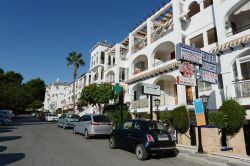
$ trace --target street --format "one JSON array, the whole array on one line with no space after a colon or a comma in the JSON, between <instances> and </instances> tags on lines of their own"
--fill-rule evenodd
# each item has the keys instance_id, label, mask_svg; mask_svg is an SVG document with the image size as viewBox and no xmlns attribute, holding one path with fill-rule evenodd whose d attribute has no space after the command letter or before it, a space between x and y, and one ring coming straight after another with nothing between
<instances>
[{"instance_id":1,"label":"street","mask_svg":"<svg viewBox=\"0 0 250 166\"><path fill-rule=\"evenodd\" d=\"M107 138L94 138L87 140L82 136L72 134L72 129L66 129L58 128L56 123L41 122L27 115L25 116L19 116L13 126L0 126L0 165L35 166L76 166L80 165L93 166L129 166L127 165L140 166L155 165L159 166L163 165L184 166L198 166L198 164L188 160L185 160L179 157L167 157L161 158L157 157L153 157L145 161L139 161L133 153L118 149L113 150L109 148Z\"/></svg>"}]
</instances>

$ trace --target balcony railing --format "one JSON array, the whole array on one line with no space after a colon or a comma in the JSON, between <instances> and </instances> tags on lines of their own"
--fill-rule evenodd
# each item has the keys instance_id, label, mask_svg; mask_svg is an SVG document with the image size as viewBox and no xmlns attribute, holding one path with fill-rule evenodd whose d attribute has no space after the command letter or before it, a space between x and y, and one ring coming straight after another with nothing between
<instances>
[{"instance_id":1,"label":"balcony railing","mask_svg":"<svg viewBox=\"0 0 250 166\"><path fill-rule=\"evenodd\" d=\"M132 109L141 108L149 107L149 103L147 98L143 99L141 99L134 101L131 102L131 107Z\"/></svg>"},{"instance_id":2,"label":"balcony railing","mask_svg":"<svg viewBox=\"0 0 250 166\"><path fill-rule=\"evenodd\" d=\"M155 97L156 100L156 98L160 99L160 106L173 105L177 105L178 103L178 99L177 95L173 92L167 92L169 93L164 93L159 96L160 97Z\"/></svg>"},{"instance_id":3,"label":"balcony railing","mask_svg":"<svg viewBox=\"0 0 250 166\"><path fill-rule=\"evenodd\" d=\"M241 98L250 97L250 80L246 80L248 81L238 81L234 82L234 83L236 98Z\"/></svg>"},{"instance_id":4,"label":"balcony railing","mask_svg":"<svg viewBox=\"0 0 250 166\"><path fill-rule=\"evenodd\" d=\"M143 68L135 68L133 74L134 75L138 74L139 73L147 70L148 68L149 67L145 67Z\"/></svg>"},{"instance_id":5,"label":"balcony railing","mask_svg":"<svg viewBox=\"0 0 250 166\"><path fill-rule=\"evenodd\" d=\"M234 29L230 30L232 31L227 32L227 35L226 33L227 37L228 37L236 34L244 31L248 29L250 29L250 24L246 24L248 25L245 25L241 27Z\"/></svg>"},{"instance_id":6,"label":"balcony railing","mask_svg":"<svg viewBox=\"0 0 250 166\"><path fill-rule=\"evenodd\" d=\"M134 53L142 49L147 46L147 35L144 39L135 44L133 49L134 51Z\"/></svg>"},{"instance_id":7,"label":"balcony railing","mask_svg":"<svg viewBox=\"0 0 250 166\"><path fill-rule=\"evenodd\" d=\"M173 30L173 21L172 19L164 25L156 29L154 33L152 34L153 38L154 42L155 41L164 36Z\"/></svg>"}]
</instances>

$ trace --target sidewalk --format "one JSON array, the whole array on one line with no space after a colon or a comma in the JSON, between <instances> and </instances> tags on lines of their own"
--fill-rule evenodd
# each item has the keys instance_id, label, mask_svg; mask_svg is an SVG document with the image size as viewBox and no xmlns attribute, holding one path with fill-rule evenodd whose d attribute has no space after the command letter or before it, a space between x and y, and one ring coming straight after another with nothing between
<instances>
[{"instance_id":1,"label":"sidewalk","mask_svg":"<svg viewBox=\"0 0 250 166\"><path fill-rule=\"evenodd\" d=\"M190 147L181 145L177 145L177 147L179 150L180 151L178 156L181 158L189 160L191 160L200 164L203 164L209 166L250 166L250 157L246 156L247 157L243 157L238 155L234 155L227 153L221 153L203 154L197 153L197 148L195 147Z\"/></svg>"}]
</instances>

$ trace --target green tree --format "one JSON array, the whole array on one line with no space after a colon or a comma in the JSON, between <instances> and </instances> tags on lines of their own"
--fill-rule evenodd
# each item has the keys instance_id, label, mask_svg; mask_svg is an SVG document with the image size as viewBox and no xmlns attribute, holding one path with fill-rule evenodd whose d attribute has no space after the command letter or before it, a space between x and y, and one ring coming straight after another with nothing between
<instances>
[{"instance_id":1,"label":"green tree","mask_svg":"<svg viewBox=\"0 0 250 166\"><path fill-rule=\"evenodd\" d=\"M173 125L176 130L181 133L185 133L189 128L189 121L188 112L185 106L180 106L176 108L172 111L172 113Z\"/></svg>"},{"instance_id":2,"label":"green tree","mask_svg":"<svg viewBox=\"0 0 250 166\"><path fill-rule=\"evenodd\" d=\"M94 105L98 106L99 110L99 114L100 112L102 115L101 105L104 105L104 108L109 102L109 101L115 98L115 94L112 85L107 83L102 83L100 84L92 84L84 88L81 94L80 100L81 104L85 106L90 105Z\"/></svg>"},{"instance_id":3,"label":"green tree","mask_svg":"<svg viewBox=\"0 0 250 166\"><path fill-rule=\"evenodd\" d=\"M211 113L209 115L209 122L212 122L210 123L217 126L221 129L225 131L227 135L233 135L239 131L242 127L243 126L246 114L246 109L242 106L236 101L232 99L231 99L224 101L222 105L217 112Z\"/></svg>"},{"instance_id":4,"label":"green tree","mask_svg":"<svg viewBox=\"0 0 250 166\"><path fill-rule=\"evenodd\" d=\"M104 107L104 111L111 120L112 121L114 126L116 126L121 123L120 112L120 108L121 110L120 104L115 104L117 105L108 105ZM125 120L132 119L131 114L130 114L128 109L126 105L127 104L123 104L122 108L123 110L123 120Z\"/></svg>"},{"instance_id":5,"label":"green tree","mask_svg":"<svg viewBox=\"0 0 250 166\"><path fill-rule=\"evenodd\" d=\"M66 57L67 62L67 66L71 66L72 65L74 66L73 75L73 85L74 83L73 88L73 110L75 113L75 82L77 75L77 70L81 65L85 65L85 61L82 58L82 54L80 53L73 52L69 53L68 57Z\"/></svg>"}]
</instances>

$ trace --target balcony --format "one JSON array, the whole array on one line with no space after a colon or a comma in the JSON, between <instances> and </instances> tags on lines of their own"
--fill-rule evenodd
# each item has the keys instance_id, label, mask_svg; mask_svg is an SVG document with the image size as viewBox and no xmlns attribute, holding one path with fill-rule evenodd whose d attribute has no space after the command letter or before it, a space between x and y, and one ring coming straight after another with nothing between
<instances>
[{"instance_id":1,"label":"balcony","mask_svg":"<svg viewBox=\"0 0 250 166\"><path fill-rule=\"evenodd\" d=\"M167 92L169 93L164 93L159 96L160 97L154 97L160 100L160 107L163 107L167 105L178 105L178 98L176 94L172 92Z\"/></svg>"},{"instance_id":2,"label":"balcony","mask_svg":"<svg viewBox=\"0 0 250 166\"><path fill-rule=\"evenodd\" d=\"M164 24L164 25L159 27L154 31L152 35L153 39L153 41L156 41L169 33L173 30L173 21L171 18L169 21Z\"/></svg>"},{"instance_id":3,"label":"balcony","mask_svg":"<svg viewBox=\"0 0 250 166\"><path fill-rule=\"evenodd\" d=\"M241 27L239 27L232 29L228 32L227 32L226 36L229 37L233 35L237 34L246 30L250 29L250 24L246 24L248 25L245 25Z\"/></svg>"},{"instance_id":4,"label":"balcony","mask_svg":"<svg viewBox=\"0 0 250 166\"><path fill-rule=\"evenodd\" d=\"M134 52L135 53L140 50L147 46L147 35L146 37L135 44L133 48Z\"/></svg>"},{"instance_id":5,"label":"balcony","mask_svg":"<svg viewBox=\"0 0 250 166\"><path fill-rule=\"evenodd\" d=\"M250 80L245 80L247 81L238 81L234 82L234 86L235 90L236 98L243 98L250 97Z\"/></svg>"},{"instance_id":6,"label":"balcony","mask_svg":"<svg viewBox=\"0 0 250 166\"><path fill-rule=\"evenodd\" d=\"M131 107L132 109L141 108L149 107L149 102L147 98L143 99L139 99L135 101L132 101L131 103Z\"/></svg>"}]
</instances>

